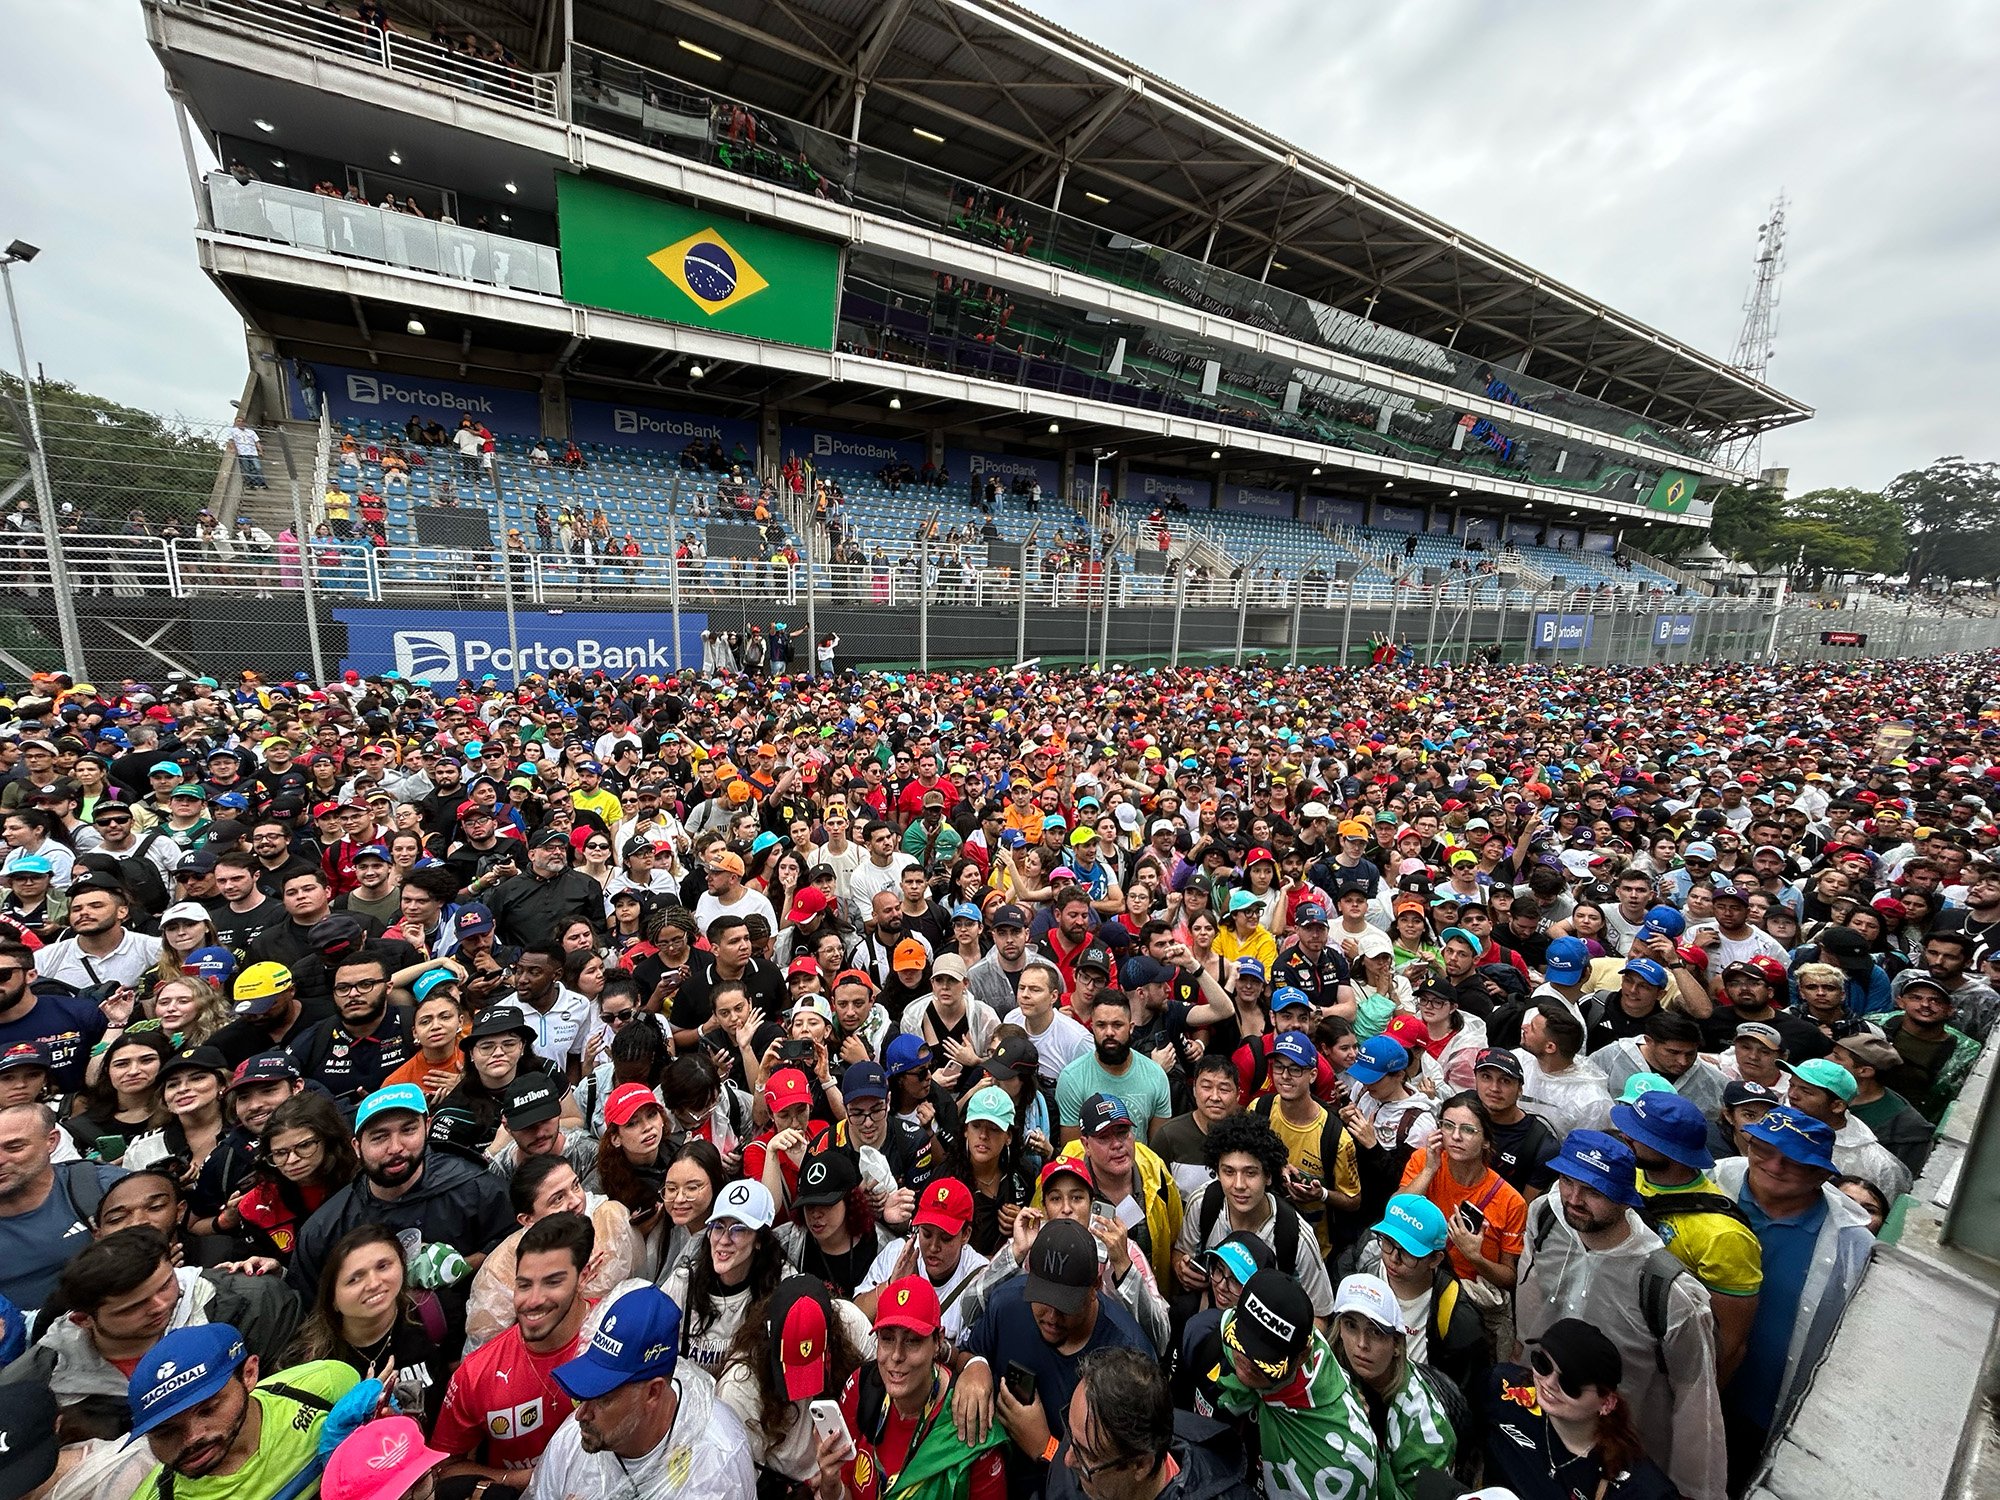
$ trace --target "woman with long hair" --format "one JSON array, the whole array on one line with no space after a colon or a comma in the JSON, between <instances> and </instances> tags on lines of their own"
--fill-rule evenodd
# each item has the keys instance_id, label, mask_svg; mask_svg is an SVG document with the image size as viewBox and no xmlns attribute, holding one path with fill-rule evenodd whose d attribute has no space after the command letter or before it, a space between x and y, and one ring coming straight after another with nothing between
<instances>
[{"instance_id":1,"label":"woman with long hair","mask_svg":"<svg viewBox=\"0 0 2000 1500\"><path fill-rule=\"evenodd\" d=\"M716 1399L739 1416L749 1438L752 1461L772 1493L794 1494L818 1472L818 1442L809 1411L812 1401L836 1399L849 1376L863 1365L862 1350L873 1344L867 1320L851 1302L830 1291L816 1276L804 1273L788 1277L749 1309L730 1346L726 1362L717 1383ZM810 1391L794 1399L792 1381L797 1371L781 1358L789 1327L806 1327L825 1335L814 1339L816 1379Z\"/></svg>"},{"instance_id":2,"label":"woman with long hair","mask_svg":"<svg viewBox=\"0 0 2000 1500\"><path fill-rule=\"evenodd\" d=\"M589 920L580 916L567 919L558 924L556 935L556 945L566 964L570 955L579 951L594 952L597 947L597 936L595 928Z\"/></svg>"},{"instance_id":3,"label":"woman with long hair","mask_svg":"<svg viewBox=\"0 0 2000 1500\"><path fill-rule=\"evenodd\" d=\"M285 1363L338 1359L364 1377L385 1377L393 1366L395 1378L391 1391L400 1409L426 1425L436 1417L455 1360L446 1348L446 1320L433 1295L420 1310L418 1295L408 1282L403 1248L396 1232L383 1224L360 1224L337 1239L328 1252L310 1313L300 1327Z\"/></svg>"},{"instance_id":4,"label":"woman with long hair","mask_svg":"<svg viewBox=\"0 0 2000 1500\"><path fill-rule=\"evenodd\" d=\"M582 995L596 1007L607 978L607 969L604 959L594 948L565 951L563 960L562 983L564 987Z\"/></svg>"},{"instance_id":5,"label":"woman with long hair","mask_svg":"<svg viewBox=\"0 0 2000 1500\"><path fill-rule=\"evenodd\" d=\"M1184 917L1184 941L1190 955L1199 967L1218 983L1228 987L1225 981L1235 976L1226 972L1223 958L1213 950L1220 928L1214 913L1204 905L1198 905Z\"/></svg>"},{"instance_id":6,"label":"woman with long hair","mask_svg":"<svg viewBox=\"0 0 2000 1500\"><path fill-rule=\"evenodd\" d=\"M1413 1152L1404 1168L1399 1191L1429 1198L1445 1217L1450 1236L1449 1255L1455 1272L1480 1305L1490 1332L1496 1333L1496 1349L1511 1348L1510 1294L1516 1283L1527 1217L1525 1199L1493 1167L1495 1148L1491 1117L1475 1092L1465 1091L1444 1100L1434 1138Z\"/></svg>"},{"instance_id":7,"label":"woman with long hair","mask_svg":"<svg viewBox=\"0 0 2000 1500\"><path fill-rule=\"evenodd\" d=\"M1396 969L1401 973L1420 963L1430 964L1434 968L1441 968L1441 950L1423 897L1412 893L1396 896L1392 904L1392 922L1390 932Z\"/></svg>"},{"instance_id":8,"label":"woman with long hair","mask_svg":"<svg viewBox=\"0 0 2000 1500\"><path fill-rule=\"evenodd\" d=\"M768 867L767 897L774 911L782 917L789 912L799 893L807 884L807 864L793 848L774 846Z\"/></svg>"},{"instance_id":9,"label":"woman with long hair","mask_svg":"<svg viewBox=\"0 0 2000 1500\"><path fill-rule=\"evenodd\" d=\"M161 1101L157 1074L173 1050L158 1023L142 1021L125 1030L107 1045L98 1074L85 1085L83 1107L63 1123L80 1152L95 1153L100 1161L119 1163L130 1141L163 1129L169 1119Z\"/></svg>"},{"instance_id":10,"label":"woman with long hair","mask_svg":"<svg viewBox=\"0 0 2000 1500\"><path fill-rule=\"evenodd\" d=\"M652 1279L658 1276L664 1236L664 1189L668 1157L664 1147L665 1113L655 1092L644 1083L630 1082L616 1088L605 1103L605 1130L598 1143L596 1164L585 1179L585 1190L602 1194L626 1206L634 1231L643 1238L646 1253L636 1274Z\"/></svg>"},{"instance_id":11,"label":"woman with long hair","mask_svg":"<svg viewBox=\"0 0 2000 1500\"><path fill-rule=\"evenodd\" d=\"M227 1128L223 1118L223 1095L229 1076L222 1054L206 1046L178 1051L162 1063L157 1075L161 1100L170 1118L162 1128L132 1142L122 1163L133 1170L172 1158L197 1175Z\"/></svg>"},{"instance_id":12,"label":"woman with long hair","mask_svg":"<svg viewBox=\"0 0 2000 1500\"><path fill-rule=\"evenodd\" d=\"M417 976L410 987L415 1000L410 1029L415 1054L382 1080L382 1088L406 1082L419 1086L433 1108L462 1081L466 1058L463 1043L470 1024L460 989L461 975L445 959Z\"/></svg>"},{"instance_id":13,"label":"woman with long hair","mask_svg":"<svg viewBox=\"0 0 2000 1500\"><path fill-rule=\"evenodd\" d=\"M1336 1360L1349 1375L1349 1389L1365 1409L1376 1440L1381 1494L1408 1494L1415 1475L1425 1469L1450 1470L1457 1455L1457 1435L1440 1377L1410 1359L1408 1330L1392 1287L1380 1276L1356 1273L1343 1279L1336 1295L1336 1317L1332 1341Z\"/></svg>"},{"instance_id":14,"label":"woman with long hair","mask_svg":"<svg viewBox=\"0 0 2000 1500\"><path fill-rule=\"evenodd\" d=\"M1397 972L1395 950L1388 936L1370 927L1358 938L1349 987L1355 1002L1354 1016L1357 1032L1364 1041L1386 1029L1395 1015L1413 1007L1414 1001L1410 980Z\"/></svg>"},{"instance_id":15,"label":"woman with long hair","mask_svg":"<svg viewBox=\"0 0 2000 1500\"><path fill-rule=\"evenodd\" d=\"M1671 1500L1676 1487L1645 1453L1630 1408L1622 1396L1623 1358L1617 1346L1592 1324L1571 1317L1552 1324L1528 1350L1529 1366L1505 1365L1495 1370L1485 1394L1487 1476L1525 1494L1569 1493L1604 1500Z\"/></svg>"},{"instance_id":16,"label":"woman with long hair","mask_svg":"<svg viewBox=\"0 0 2000 1500\"><path fill-rule=\"evenodd\" d=\"M1476 1056L1489 1045L1486 1024L1482 1018L1460 1010L1451 992L1428 985L1416 992L1416 1012L1426 1034L1419 1043L1441 1069L1445 1084L1454 1092L1472 1089Z\"/></svg>"},{"instance_id":17,"label":"woman with long hair","mask_svg":"<svg viewBox=\"0 0 2000 1500\"><path fill-rule=\"evenodd\" d=\"M466 1348L468 1353L514 1325L513 1290L521 1237L531 1226L555 1213L572 1213L589 1218L595 1231L594 1249L582 1275L584 1295L601 1299L631 1276L645 1251L622 1203L585 1192L571 1163L561 1156L542 1155L519 1161L509 1182L510 1202L520 1228L501 1241L483 1262L473 1281L467 1309Z\"/></svg>"},{"instance_id":18,"label":"woman with long hair","mask_svg":"<svg viewBox=\"0 0 2000 1500\"><path fill-rule=\"evenodd\" d=\"M608 887L617 871L613 856L612 836L587 825L574 829L571 838L577 854L574 867L596 880L601 888Z\"/></svg>"},{"instance_id":19,"label":"woman with long hair","mask_svg":"<svg viewBox=\"0 0 2000 1500\"><path fill-rule=\"evenodd\" d=\"M863 1181L856 1156L845 1148L830 1145L809 1154L801 1165L799 1181L787 1221L776 1226L779 1239L791 1264L823 1281L836 1294L851 1295L889 1238L877 1224L872 1197Z\"/></svg>"},{"instance_id":20,"label":"woman with long hair","mask_svg":"<svg viewBox=\"0 0 2000 1500\"><path fill-rule=\"evenodd\" d=\"M470 1113L476 1125L470 1140L482 1148L493 1140L502 1122L502 1096L522 1072L548 1071L545 1062L531 1051L538 1037L518 1007L493 1006L476 1019L461 1044L468 1061L455 1087L441 1099L437 1107L456 1106Z\"/></svg>"},{"instance_id":21,"label":"woman with long hair","mask_svg":"<svg viewBox=\"0 0 2000 1500\"><path fill-rule=\"evenodd\" d=\"M147 1005L151 1015L174 1046L185 1050L202 1044L230 1020L228 1005L219 987L196 975L182 974L162 978L150 994Z\"/></svg>"},{"instance_id":22,"label":"woman with long hair","mask_svg":"<svg viewBox=\"0 0 2000 1500\"><path fill-rule=\"evenodd\" d=\"M288 1262L304 1222L334 1194L353 1180L359 1168L350 1129L329 1096L310 1090L296 1094L279 1105L266 1125L251 1186L241 1198L219 1211L216 1228L223 1232L246 1231L261 1241L259 1251Z\"/></svg>"},{"instance_id":23,"label":"woman with long hair","mask_svg":"<svg viewBox=\"0 0 2000 1500\"><path fill-rule=\"evenodd\" d=\"M760 1182L742 1178L727 1185L714 1204L704 1233L684 1260L669 1273L664 1288L683 1313L680 1353L713 1375L718 1373L751 1305L770 1294L790 1269L773 1225L774 1205L769 1192Z\"/></svg>"},{"instance_id":24,"label":"woman with long hair","mask_svg":"<svg viewBox=\"0 0 2000 1500\"><path fill-rule=\"evenodd\" d=\"M722 1157L712 1143L702 1138L685 1139L675 1148L665 1174L663 1196L667 1224L661 1262L667 1272L679 1265L704 1232L712 1205L729 1180Z\"/></svg>"},{"instance_id":25,"label":"woman with long hair","mask_svg":"<svg viewBox=\"0 0 2000 1500\"><path fill-rule=\"evenodd\" d=\"M215 946L219 943L216 925L205 908L192 900L169 905L160 917L160 947L155 962L140 981L141 992L161 982L188 975L187 960L198 949Z\"/></svg>"},{"instance_id":26,"label":"woman with long hair","mask_svg":"<svg viewBox=\"0 0 2000 1500\"><path fill-rule=\"evenodd\" d=\"M387 846L395 880L399 885L403 876L408 873L425 854L425 845L421 831L414 829L403 829L392 835Z\"/></svg>"},{"instance_id":27,"label":"woman with long hair","mask_svg":"<svg viewBox=\"0 0 2000 1500\"><path fill-rule=\"evenodd\" d=\"M990 1082L974 1090L960 1107L940 1089L934 1093L937 1107L933 1123L944 1156L939 1175L955 1177L970 1187L973 1199L970 1241L973 1249L989 1258L1009 1237L1020 1212L1034 1197L1035 1182L1022 1166L1023 1148L1016 1129L1019 1117L1013 1097Z\"/></svg>"}]
</instances>

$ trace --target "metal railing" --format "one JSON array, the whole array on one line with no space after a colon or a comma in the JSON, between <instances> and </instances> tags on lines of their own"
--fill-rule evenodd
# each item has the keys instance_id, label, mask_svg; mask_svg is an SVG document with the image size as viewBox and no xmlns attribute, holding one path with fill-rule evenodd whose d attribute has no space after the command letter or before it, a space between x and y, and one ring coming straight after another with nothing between
<instances>
[{"instance_id":1,"label":"metal railing","mask_svg":"<svg viewBox=\"0 0 2000 1500\"><path fill-rule=\"evenodd\" d=\"M444 277L560 297L562 284L556 247L329 196L256 181L244 183L221 171L205 178L214 226L219 232L279 242L311 250L428 272Z\"/></svg>"},{"instance_id":2,"label":"metal railing","mask_svg":"<svg viewBox=\"0 0 2000 1500\"><path fill-rule=\"evenodd\" d=\"M476 56L463 47L397 31L393 22L383 28L367 24L330 6L279 0L156 0L160 4L182 12L200 14L228 28L292 42L348 61L374 64L392 72L553 117L561 117L564 97L559 74L531 72L510 62Z\"/></svg>"}]
</instances>

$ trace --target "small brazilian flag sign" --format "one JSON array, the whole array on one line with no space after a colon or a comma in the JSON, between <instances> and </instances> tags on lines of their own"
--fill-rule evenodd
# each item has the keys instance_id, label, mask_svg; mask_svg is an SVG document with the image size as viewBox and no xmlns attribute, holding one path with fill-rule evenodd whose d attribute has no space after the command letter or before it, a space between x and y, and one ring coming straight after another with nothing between
<instances>
[{"instance_id":1,"label":"small brazilian flag sign","mask_svg":"<svg viewBox=\"0 0 2000 1500\"><path fill-rule=\"evenodd\" d=\"M1693 476L1675 470L1664 470L1659 478L1648 502L1648 508L1677 514L1686 512L1694 500L1699 481Z\"/></svg>"},{"instance_id":2,"label":"small brazilian flag sign","mask_svg":"<svg viewBox=\"0 0 2000 1500\"><path fill-rule=\"evenodd\" d=\"M825 349L833 346L840 275L840 251L833 244L622 188L596 179L564 175L558 178L559 233L563 291L567 301L644 318L696 326L745 337Z\"/></svg>"}]
</instances>

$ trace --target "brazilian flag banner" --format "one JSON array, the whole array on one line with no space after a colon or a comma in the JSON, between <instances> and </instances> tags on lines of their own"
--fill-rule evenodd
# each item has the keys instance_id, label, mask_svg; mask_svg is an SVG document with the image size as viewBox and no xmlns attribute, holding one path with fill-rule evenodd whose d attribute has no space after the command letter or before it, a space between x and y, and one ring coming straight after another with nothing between
<instances>
[{"instance_id":1,"label":"brazilian flag banner","mask_svg":"<svg viewBox=\"0 0 2000 1500\"><path fill-rule=\"evenodd\" d=\"M1693 503L1698 487L1697 477L1670 469L1663 471L1648 501L1648 508L1676 514L1685 513Z\"/></svg>"},{"instance_id":2,"label":"brazilian flag banner","mask_svg":"<svg viewBox=\"0 0 2000 1500\"><path fill-rule=\"evenodd\" d=\"M840 251L836 245L734 218L717 210L691 207L588 177L558 176L559 243L564 297L570 302L649 319L706 328L729 334L820 349L833 348L840 277Z\"/></svg>"}]
</instances>

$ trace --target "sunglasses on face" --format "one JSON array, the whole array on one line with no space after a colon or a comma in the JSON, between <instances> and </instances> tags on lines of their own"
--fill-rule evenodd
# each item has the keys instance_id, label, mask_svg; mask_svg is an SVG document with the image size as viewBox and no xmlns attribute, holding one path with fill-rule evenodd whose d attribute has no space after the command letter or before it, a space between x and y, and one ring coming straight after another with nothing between
<instances>
[{"instance_id":1,"label":"sunglasses on face","mask_svg":"<svg viewBox=\"0 0 2000 1500\"><path fill-rule=\"evenodd\" d=\"M1530 1351L1530 1366L1539 1377L1555 1379L1561 1390L1572 1399L1580 1398L1583 1388L1570 1378L1559 1371L1553 1359L1539 1346Z\"/></svg>"}]
</instances>

